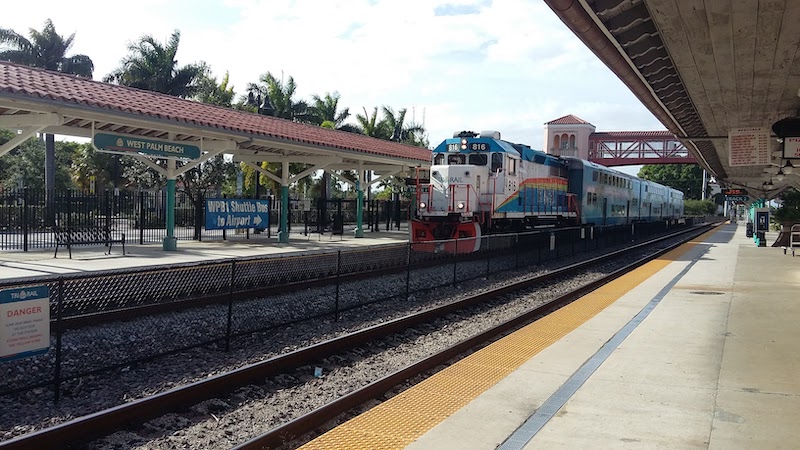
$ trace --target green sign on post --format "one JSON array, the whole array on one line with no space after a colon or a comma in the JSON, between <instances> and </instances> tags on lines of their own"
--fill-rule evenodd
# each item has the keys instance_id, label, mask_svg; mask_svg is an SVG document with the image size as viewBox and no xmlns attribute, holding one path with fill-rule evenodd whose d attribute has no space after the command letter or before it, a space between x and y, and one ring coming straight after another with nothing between
<instances>
[{"instance_id":1,"label":"green sign on post","mask_svg":"<svg viewBox=\"0 0 800 450\"><path fill-rule=\"evenodd\" d=\"M153 140L124 135L119 135L103 133L96 133L93 139L93 143L99 151L124 154L143 154L162 158L181 159L199 159L201 151L198 146L186 144L178 142L162 141Z\"/></svg>"}]
</instances>

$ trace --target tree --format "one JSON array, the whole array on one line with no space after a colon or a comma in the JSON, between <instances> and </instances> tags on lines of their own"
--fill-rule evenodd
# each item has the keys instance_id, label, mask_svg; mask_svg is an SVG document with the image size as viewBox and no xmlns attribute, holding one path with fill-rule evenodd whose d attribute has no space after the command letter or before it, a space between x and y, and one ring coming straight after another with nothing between
<instances>
[{"instance_id":1,"label":"tree","mask_svg":"<svg viewBox=\"0 0 800 450\"><path fill-rule=\"evenodd\" d=\"M702 199L702 170L700 166L696 164L654 164L652 165L646 165L641 168L638 175L641 178L659 183L673 188L683 192L687 200L691 199L698 200Z\"/></svg>"},{"instance_id":2,"label":"tree","mask_svg":"<svg viewBox=\"0 0 800 450\"><path fill-rule=\"evenodd\" d=\"M229 86L229 74L227 71L218 85L216 78L211 74L211 70L207 65L203 64L203 70L197 80L197 92L193 98L201 102L231 108L235 94L232 86Z\"/></svg>"},{"instance_id":3,"label":"tree","mask_svg":"<svg viewBox=\"0 0 800 450\"><path fill-rule=\"evenodd\" d=\"M88 78L92 78L94 67L92 60L85 54L67 56L67 53L74 43L75 33L65 38L57 33L51 19L46 19L42 32L31 28L29 32L30 40L10 29L0 28L0 43L4 47L0 53L0 59L16 63L44 69ZM53 134L46 134L45 139L44 175L46 192L51 192L55 187L55 143Z\"/></svg>"},{"instance_id":4,"label":"tree","mask_svg":"<svg viewBox=\"0 0 800 450\"><path fill-rule=\"evenodd\" d=\"M312 102L309 108L309 121L314 124L333 129L358 133L359 129L355 126L343 123L350 115L349 108L345 108L339 112L338 107L338 103L340 99L340 95L337 91L332 94L327 92L323 98L316 94L312 95ZM329 122L331 125L325 126L325 122Z\"/></svg>"},{"instance_id":5,"label":"tree","mask_svg":"<svg viewBox=\"0 0 800 450\"><path fill-rule=\"evenodd\" d=\"M149 35L144 35L135 43L129 44L128 48L129 54L121 62L120 67L110 74L104 77L103 81L146 90L158 92L177 97L188 98L196 94L199 89L198 82L207 69L205 64L189 64L179 68L176 56L180 40L180 31L176 30L164 46Z\"/></svg>"},{"instance_id":6,"label":"tree","mask_svg":"<svg viewBox=\"0 0 800 450\"><path fill-rule=\"evenodd\" d=\"M0 189L13 189L24 187L39 189L43 188L45 147L40 139L32 138L22 143L13 150L1 158L2 164L2 170L0 178ZM80 144L72 142L60 142L55 142L56 168L54 175L54 189L70 189L74 187L69 169ZM14 135L4 131L0 136L0 145L8 141Z\"/></svg>"},{"instance_id":7,"label":"tree","mask_svg":"<svg viewBox=\"0 0 800 450\"><path fill-rule=\"evenodd\" d=\"M386 122L382 120L378 121L378 107L374 107L372 114L368 114L366 108L363 108L365 114L357 114L356 117L360 132L364 135L381 139L389 140L391 136L391 132Z\"/></svg>"},{"instance_id":8,"label":"tree","mask_svg":"<svg viewBox=\"0 0 800 450\"><path fill-rule=\"evenodd\" d=\"M407 112L407 108L402 108L396 114L391 107L383 106L382 109L385 126L391 133L389 140L397 142L407 143L413 145L417 145L424 142L427 148L427 140L425 137L425 130L422 126L412 123L405 123L405 117Z\"/></svg>"},{"instance_id":9,"label":"tree","mask_svg":"<svg viewBox=\"0 0 800 450\"><path fill-rule=\"evenodd\" d=\"M92 179L97 191L114 188L125 184L125 174L126 166L131 164L131 158L121 158L117 155L96 151L90 143L78 145L72 161L72 169L73 179L77 187L82 190L90 191Z\"/></svg>"}]
</instances>

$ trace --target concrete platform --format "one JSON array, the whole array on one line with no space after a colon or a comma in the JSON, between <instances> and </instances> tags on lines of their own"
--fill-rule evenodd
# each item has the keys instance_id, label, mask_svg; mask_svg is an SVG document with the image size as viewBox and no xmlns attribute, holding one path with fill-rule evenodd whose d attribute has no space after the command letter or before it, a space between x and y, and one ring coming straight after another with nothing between
<instances>
[{"instance_id":1,"label":"concrete platform","mask_svg":"<svg viewBox=\"0 0 800 450\"><path fill-rule=\"evenodd\" d=\"M279 243L277 237L260 237L249 240L238 238L225 241L202 241L178 240L177 251L164 251L161 244L126 244L126 254L122 256L122 247L116 243L113 247L111 255L104 255L105 247L101 245L82 245L73 247L72 259L69 258L67 248L60 247L57 258L53 257L54 249L39 249L27 252L17 251L0 251L0 281L5 280L35 276L170 264L203 261L241 257L249 257L378 245L404 243L408 243L408 230L392 230L376 232L365 232L364 238L355 238L351 235L311 234L305 236L301 234L291 235L288 243Z\"/></svg>"},{"instance_id":2,"label":"concrete platform","mask_svg":"<svg viewBox=\"0 0 800 450\"><path fill-rule=\"evenodd\" d=\"M780 248L758 247L746 236L744 223L725 225L580 326L524 363L521 367L417 439L407 449L616 448L709 448L713 449L800 448L796 429L800 416L800 257L785 256ZM575 381L570 377L609 340L654 299L659 300L651 311L566 400L565 404L528 441L513 433L566 383ZM769 243L778 235L767 235Z\"/></svg>"}]
</instances>

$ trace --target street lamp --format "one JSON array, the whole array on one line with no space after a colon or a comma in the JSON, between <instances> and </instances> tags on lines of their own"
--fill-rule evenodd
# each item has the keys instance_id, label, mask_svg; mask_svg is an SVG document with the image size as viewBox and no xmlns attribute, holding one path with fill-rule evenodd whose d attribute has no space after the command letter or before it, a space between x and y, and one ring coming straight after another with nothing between
<instances>
[{"instance_id":1,"label":"street lamp","mask_svg":"<svg viewBox=\"0 0 800 450\"><path fill-rule=\"evenodd\" d=\"M251 106L255 106L259 115L273 116L275 111L275 110L269 99L268 95L265 91L262 103L261 92L255 97L252 91L248 93L247 104ZM256 171L255 174L255 198L260 200L260 172ZM260 234L261 230L257 228L253 231L257 234Z\"/></svg>"},{"instance_id":2,"label":"street lamp","mask_svg":"<svg viewBox=\"0 0 800 450\"><path fill-rule=\"evenodd\" d=\"M266 115L270 116L274 115L275 110L267 94L265 92L263 101L262 103L261 92L255 97L252 91L248 93L247 105L254 106L257 108L257 113L261 115Z\"/></svg>"}]
</instances>

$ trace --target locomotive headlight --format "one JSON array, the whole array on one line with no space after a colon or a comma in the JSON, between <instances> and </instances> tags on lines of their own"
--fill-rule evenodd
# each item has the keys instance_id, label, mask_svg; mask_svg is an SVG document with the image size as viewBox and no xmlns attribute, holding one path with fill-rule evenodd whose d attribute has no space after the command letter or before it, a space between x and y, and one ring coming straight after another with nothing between
<instances>
[{"instance_id":1,"label":"locomotive headlight","mask_svg":"<svg viewBox=\"0 0 800 450\"><path fill-rule=\"evenodd\" d=\"M459 202L457 205L457 207L460 211L460 209L464 209L465 206L464 202Z\"/></svg>"},{"instance_id":2,"label":"locomotive headlight","mask_svg":"<svg viewBox=\"0 0 800 450\"><path fill-rule=\"evenodd\" d=\"M426 206L427 206L425 202L420 202L419 204L419 208L422 209L426 208Z\"/></svg>"},{"instance_id":3,"label":"locomotive headlight","mask_svg":"<svg viewBox=\"0 0 800 450\"><path fill-rule=\"evenodd\" d=\"M461 148L462 150L466 150L467 148L467 142L468 142L466 138L462 138L461 141Z\"/></svg>"}]
</instances>

